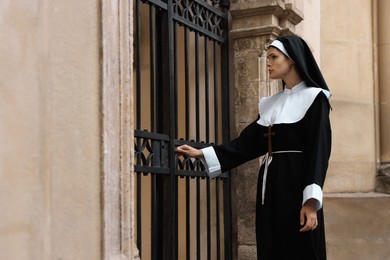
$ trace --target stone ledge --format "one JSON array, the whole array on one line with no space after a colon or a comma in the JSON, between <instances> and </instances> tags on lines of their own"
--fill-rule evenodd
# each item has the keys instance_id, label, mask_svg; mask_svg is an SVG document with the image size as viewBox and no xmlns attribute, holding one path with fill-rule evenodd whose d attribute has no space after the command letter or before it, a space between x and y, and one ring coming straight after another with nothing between
<instances>
[{"instance_id":1,"label":"stone ledge","mask_svg":"<svg viewBox=\"0 0 390 260\"><path fill-rule=\"evenodd\" d=\"M256 27L239 29L235 29L230 32L233 39L243 38L247 38L249 37L251 38L261 36L267 36L271 35L274 37L278 37L276 36L280 35L283 30L281 27L275 26L260 26Z\"/></svg>"},{"instance_id":2,"label":"stone ledge","mask_svg":"<svg viewBox=\"0 0 390 260\"><path fill-rule=\"evenodd\" d=\"M324 193L324 198L346 198L351 199L356 198L390 198L390 194L387 194L375 192L368 192L366 193L362 192L358 192L356 193Z\"/></svg>"}]
</instances>

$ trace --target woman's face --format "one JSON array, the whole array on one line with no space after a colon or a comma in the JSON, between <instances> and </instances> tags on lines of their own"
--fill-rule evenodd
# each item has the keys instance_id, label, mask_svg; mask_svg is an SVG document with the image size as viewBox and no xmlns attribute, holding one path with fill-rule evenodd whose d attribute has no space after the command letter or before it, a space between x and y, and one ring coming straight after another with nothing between
<instances>
[{"instance_id":1,"label":"woman's face","mask_svg":"<svg viewBox=\"0 0 390 260\"><path fill-rule=\"evenodd\" d=\"M284 80L294 67L293 64L292 60L290 59L286 56L280 51L276 48L272 46L268 48L267 59L267 64L270 78L273 79L280 79Z\"/></svg>"}]
</instances>

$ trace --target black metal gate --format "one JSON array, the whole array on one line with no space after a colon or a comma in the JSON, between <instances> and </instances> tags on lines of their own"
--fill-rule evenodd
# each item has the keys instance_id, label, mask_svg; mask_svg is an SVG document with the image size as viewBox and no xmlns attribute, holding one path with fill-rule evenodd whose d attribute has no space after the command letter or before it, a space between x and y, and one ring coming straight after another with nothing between
<instances>
[{"instance_id":1,"label":"black metal gate","mask_svg":"<svg viewBox=\"0 0 390 260\"><path fill-rule=\"evenodd\" d=\"M201 161L176 156L175 147L185 143L200 148L206 147L212 143L221 143L229 138L228 77L228 14L229 0L135 0L135 102L136 119L135 140L135 168L137 184L136 202L137 218L137 243L141 259L164 259L168 260L183 259L232 259L230 179L228 172L212 180L208 178Z\"/></svg>"}]
</instances>

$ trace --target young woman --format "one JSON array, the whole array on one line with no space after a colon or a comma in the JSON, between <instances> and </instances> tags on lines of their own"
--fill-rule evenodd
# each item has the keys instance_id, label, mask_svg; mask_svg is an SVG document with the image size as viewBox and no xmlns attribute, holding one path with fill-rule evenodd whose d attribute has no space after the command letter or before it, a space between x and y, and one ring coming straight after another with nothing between
<instances>
[{"instance_id":1,"label":"young woman","mask_svg":"<svg viewBox=\"0 0 390 260\"><path fill-rule=\"evenodd\" d=\"M283 260L287 259L296 260L326 259L326 254L323 213L322 206L322 189L324 182L331 150L331 130L329 118L330 106L329 101L330 93L316 62L309 48L304 40L296 36L285 36L279 38L271 43L268 49L268 67L270 78L282 80L284 88L281 92L269 97L262 98L259 103L259 118L245 128L237 138L226 144L209 147L199 150L187 145L177 147L177 154L191 157L202 158L210 177L216 177L222 172L229 170L257 157L263 156L258 180L256 230L258 259L265 260Z\"/></svg>"}]
</instances>

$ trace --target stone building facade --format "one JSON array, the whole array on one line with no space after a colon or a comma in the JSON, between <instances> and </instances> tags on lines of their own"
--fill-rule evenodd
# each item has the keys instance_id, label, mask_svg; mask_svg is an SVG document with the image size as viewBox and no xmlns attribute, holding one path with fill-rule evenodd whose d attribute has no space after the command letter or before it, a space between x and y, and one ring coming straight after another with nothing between
<instances>
[{"instance_id":1,"label":"stone building facade","mask_svg":"<svg viewBox=\"0 0 390 260\"><path fill-rule=\"evenodd\" d=\"M100 1L96 0L75 1L43 0L5 0L0 2L0 152L0 259L138 259L134 235L134 183L132 175L133 155L133 77L132 73L133 49L133 0ZM390 161L390 117L389 92L390 32L386 27L389 22L390 0L375 0L231 0L232 83L232 135L236 135L257 115L257 99L275 92L281 87L267 79L264 54L266 43L281 34L297 33L306 39L319 63L333 95L331 100L332 108L333 148L326 185L324 201L329 259L386 259L390 253L390 206L388 169ZM235 259L256 259L254 230L255 196L258 162L254 161L233 171L233 222Z\"/></svg>"},{"instance_id":2,"label":"stone building facade","mask_svg":"<svg viewBox=\"0 0 390 260\"><path fill-rule=\"evenodd\" d=\"M279 87L267 82L265 71L264 46L272 39L278 35L291 32L296 33L306 39L322 69L325 78L332 93L331 104L333 108L331 115L333 135L333 147L328 174L324 189L325 195L324 205L329 259L385 259L388 252L390 230L386 218L389 214L389 197L375 191L389 193L385 170L388 165L389 159L387 155L387 134L389 127L386 114L389 97L387 87L389 80L383 65L389 56L387 48L388 38L384 23L389 1L344 1L340 3L336 1L286 1L279 6L276 1L233 1L231 11L233 19L232 33L234 54L234 83L235 101L233 105L236 135L246 125L253 121L257 111L256 103L259 97L274 93ZM237 248L238 259L255 259L255 236L253 229L255 218L255 197L258 161L237 168L236 181L233 181L235 190L236 212L245 212L249 214L236 214ZM375 222L376 224L368 227L362 223ZM378 170L383 172L378 177Z\"/></svg>"}]
</instances>

